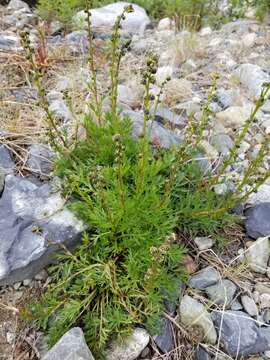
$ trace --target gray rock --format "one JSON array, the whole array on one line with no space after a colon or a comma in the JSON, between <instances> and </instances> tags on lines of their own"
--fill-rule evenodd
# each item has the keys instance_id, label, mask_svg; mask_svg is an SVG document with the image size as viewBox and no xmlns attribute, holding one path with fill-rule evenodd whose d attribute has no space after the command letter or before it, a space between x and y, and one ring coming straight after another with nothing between
<instances>
[{"instance_id":1,"label":"gray rock","mask_svg":"<svg viewBox=\"0 0 270 360\"><path fill-rule=\"evenodd\" d=\"M202 340L214 345L217 339L217 335L210 315L203 304L188 295L185 295L182 300L180 304L180 319L182 324L188 327L191 332L193 328L199 329L202 336Z\"/></svg>"},{"instance_id":2,"label":"gray rock","mask_svg":"<svg viewBox=\"0 0 270 360\"><path fill-rule=\"evenodd\" d=\"M247 199L248 204L255 205L265 202L269 202L270 204L270 185L264 184L262 185L261 185L256 193L251 194L251 196Z\"/></svg>"},{"instance_id":3,"label":"gray rock","mask_svg":"<svg viewBox=\"0 0 270 360\"><path fill-rule=\"evenodd\" d=\"M267 270L267 266L270 254L269 238L267 237L262 237L253 242L250 242L250 246L248 248L246 252L246 258L250 268L254 271L260 273L265 274Z\"/></svg>"},{"instance_id":4,"label":"gray rock","mask_svg":"<svg viewBox=\"0 0 270 360\"><path fill-rule=\"evenodd\" d=\"M28 27L33 25L37 25L38 19L36 15L32 13L27 9L23 8L20 9L11 11L10 15L6 15L3 19L3 21L6 26L15 27L19 30L23 29L24 27Z\"/></svg>"},{"instance_id":5,"label":"gray rock","mask_svg":"<svg viewBox=\"0 0 270 360\"><path fill-rule=\"evenodd\" d=\"M223 155L227 155L232 147L233 147L234 143L230 136L226 134L215 134L217 135L213 135L210 141L211 145L212 145Z\"/></svg>"},{"instance_id":6,"label":"gray rock","mask_svg":"<svg viewBox=\"0 0 270 360\"><path fill-rule=\"evenodd\" d=\"M215 241L211 238L207 237L195 237L194 240L195 244L197 245L199 250L201 251L209 249L213 246L214 242Z\"/></svg>"},{"instance_id":7,"label":"gray rock","mask_svg":"<svg viewBox=\"0 0 270 360\"><path fill-rule=\"evenodd\" d=\"M159 333L158 335L154 337L154 340L159 349L165 354L171 352L174 348L174 336L171 322L166 318L161 319L161 325L159 329Z\"/></svg>"},{"instance_id":8,"label":"gray rock","mask_svg":"<svg viewBox=\"0 0 270 360\"><path fill-rule=\"evenodd\" d=\"M4 170L0 167L0 197L4 188L5 180L5 178L6 174L5 174Z\"/></svg>"},{"instance_id":9,"label":"gray rock","mask_svg":"<svg viewBox=\"0 0 270 360\"><path fill-rule=\"evenodd\" d=\"M189 285L194 288L198 289L203 290L212 285L216 284L220 279L220 275L216 269L212 267L207 267L196 274L189 279Z\"/></svg>"},{"instance_id":10,"label":"gray rock","mask_svg":"<svg viewBox=\"0 0 270 360\"><path fill-rule=\"evenodd\" d=\"M198 360L211 360L211 358L209 354L207 353L205 349L200 346L196 349L195 359Z\"/></svg>"},{"instance_id":11,"label":"gray rock","mask_svg":"<svg viewBox=\"0 0 270 360\"><path fill-rule=\"evenodd\" d=\"M66 36L64 42L70 49L71 52L75 54L83 54L87 52L89 47L89 43L88 38L87 31L83 30L81 31L75 31L67 35Z\"/></svg>"},{"instance_id":12,"label":"gray rock","mask_svg":"<svg viewBox=\"0 0 270 360\"><path fill-rule=\"evenodd\" d=\"M168 108L162 106L158 106L156 111L155 114L155 121L159 122L164 125L169 122L171 125L176 126L183 125L185 124L185 120L182 116L178 115L173 112ZM151 117L153 114L154 110L153 107L150 111Z\"/></svg>"},{"instance_id":13,"label":"gray rock","mask_svg":"<svg viewBox=\"0 0 270 360\"><path fill-rule=\"evenodd\" d=\"M105 356L106 360L134 360L138 358L138 357L148 344L150 339L149 334L144 329L140 328L136 328L130 336L125 339L123 343L120 344L117 342L112 343L106 351L106 355Z\"/></svg>"},{"instance_id":14,"label":"gray rock","mask_svg":"<svg viewBox=\"0 0 270 360\"><path fill-rule=\"evenodd\" d=\"M20 41L17 35L12 32L8 31L0 31L0 50L7 51L18 51L20 48Z\"/></svg>"},{"instance_id":15,"label":"gray rock","mask_svg":"<svg viewBox=\"0 0 270 360\"><path fill-rule=\"evenodd\" d=\"M228 306L232 301L236 293L237 289L237 286L231 281L226 279L220 281L216 284L206 288L205 290L208 296L215 304Z\"/></svg>"},{"instance_id":16,"label":"gray rock","mask_svg":"<svg viewBox=\"0 0 270 360\"><path fill-rule=\"evenodd\" d=\"M237 300L238 299L234 300L230 307L230 309L235 311L242 310L243 308L242 304Z\"/></svg>"},{"instance_id":17,"label":"gray rock","mask_svg":"<svg viewBox=\"0 0 270 360\"><path fill-rule=\"evenodd\" d=\"M147 123L147 128L148 134L155 145L165 148L169 148L174 145L178 145L184 140L181 136L170 130L164 127L156 121L153 122L152 127L150 120ZM142 113L131 111L126 111L122 114L129 116L132 121L133 125L133 135L136 139L142 134L143 126L143 117Z\"/></svg>"},{"instance_id":18,"label":"gray rock","mask_svg":"<svg viewBox=\"0 0 270 360\"><path fill-rule=\"evenodd\" d=\"M49 109L54 115L57 119L65 124L72 120L72 116L71 112L63 99L63 97L61 93L53 90L47 96L49 103Z\"/></svg>"},{"instance_id":19,"label":"gray rock","mask_svg":"<svg viewBox=\"0 0 270 360\"><path fill-rule=\"evenodd\" d=\"M244 125L244 124L249 117L250 113L249 109L245 107L235 106L231 106L225 110L220 112L216 114L217 122L221 125L226 128L238 128Z\"/></svg>"},{"instance_id":20,"label":"gray rock","mask_svg":"<svg viewBox=\"0 0 270 360\"><path fill-rule=\"evenodd\" d=\"M241 295L241 301L245 311L251 316L254 317L258 316L258 308L255 302L252 298L247 295L243 295L242 297Z\"/></svg>"},{"instance_id":21,"label":"gray rock","mask_svg":"<svg viewBox=\"0 0 270 360\"><path fill-rule=\"evenodd\" d=\"M245 225L248 236L255 239L262 237L269 236L270 234L270 202L265 202L257 205L247 210L245 213L246 218Z\"/></svg>"},{"instance_id":22,"label":"gray rock","mask_svg":"<svg viewBox=\"0 0 270 360\"><path fill-rule=\"evenodd\" d=\"M105 33L111 31L116 20L118 15L121 14L125 6L129 5L131 3L123 2L117 2L103 7L91 10L91 25L94 32L101 32ZM133 4L134 12L125 15L125 20L121 23L123 32L133 33L143 32L147 26L151 22L144 9L137 5ZM83 11L79 11L74 17L74 22L79 25L79 24L83 23L86 28L86 13Z\"/></svg>"},{"instance_id":23,"label":"gray rock","mask_svg":"<svg viewBox=\"0 0 270 360\"><path fill-rule=\"evenodd\" d=\"M14 11L23 9L29 12L31 12L29 5L25 2L21 0L10 0L10 1L7 7L7 11L12 12Z\"/></svg>"},{"instance_id":24,"label":"gray rock","mask_svg":"<svg viewBox=\"0 0 270 360\"><path fill-rule=\"evenodd\" d=\"M31 171L40 175L49 175L52 171L52 160L53 154L48 145L42 144L32 144L29 149L29 153L26 165L30 170Z\"/></svg>"},{"instance_id":25,"label":"gray rock","mask_svg":"<svg viewBox=\"0 0 270 360\"><path fill-rule=\"evenodd\" d=\"M234 103L234 92L231 90L226 90L223 88L219 89L218 88L216 96L218 101L218 103L223 109L224 110L229 107L233 105Z\"/></svg>"},{"instance_id":26,"label":"gray rock","mask_svg":"<svg viewBox=\"0 0 270 360\"><path fill-rule=\"evenodd\" d=\"M270 349L270 328L259 328L255 320L244 312L240 311L228 311L224 312L212 312L212 318L217 329L220 334L221 340L227 353L233 357L242 356L246 356L263 352Z\"/></svg>"},{"instance_id":27,"label":"gray rock","mask_svg":"<svg viewBox=\"0 0 270 360\"><path fill-rule=\"evenodd\" d=\"M248 64L243 64L241 65L235 70L234 75L236 75L244 86L248 89L250 95L257 98L259 97L262 87L263 83L268 82L270 81L270 75L263 71L262 68L257 65L246 63Z\"/></svg>"},{"instance_id":28,"label":"gray rock","mask_svg":"<svg viewBox=\"0 0 270 360\"><path fill-rule=\"evenodd\" d=\"M62 337L53 347L41 360L95 360L85 341L84 335L82 330L77 327L70 330L64 335Z\"/></svg>"},{"instance_id":29,"label":"gray rock","mask_svg":"<svg viewBox=\"0 0 270 360\"><path fill-rule=\"evenodd\" d=\"M17 282L28 278L32 278L44 268L52 260L52 254L60 248L61 243L70 248L75 247L79 242L84 226L65 206L65 201L59 193L53 193L49 183L39 186L26 179L17 177L12 175L7 175L5 181L5 187L0 202L0 285Z\"/></svg>"},{"instance_id":30,"label":"gray rock","mask_svg":"<svg viewBox=\"0 0 270 360\"><path fill-rule=\"evenodd\" d=\"M13 172L15 168L15 164L13 160L12 159L10 152L4 145L0 145L0 166L5 173L8 174L12 173Z\"/></svg>"}]
</instances>

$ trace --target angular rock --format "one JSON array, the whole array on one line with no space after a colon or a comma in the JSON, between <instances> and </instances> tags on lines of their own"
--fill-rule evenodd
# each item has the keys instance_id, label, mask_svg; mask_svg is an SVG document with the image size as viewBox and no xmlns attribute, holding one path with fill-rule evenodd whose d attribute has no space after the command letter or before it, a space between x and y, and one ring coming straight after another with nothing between
<instances>
[{"instance_id":1,"label":"angular rock","mask_svg":"<svg viewBox=\"0 0 270 360\"><path fill-rule=\"evenodd\" d=\"M270 308L270 294L269 294L263 293L265 294L261 294L260 297L260 307L261 309Z\"/></svg>"},{"instance_id":2,"label":"angular rock","mask_svg":"<svg viewBox=\"0 0 270 360\"><path fill-rule=\"evenodd\" d=\"M0 168L2 168L2 172L3 171L7 174L9 174L13 172L15 168L15 164L13 160L12 159L10 152L4 145L0 145Z\"/></svg>"},{"instance_id":3,"label":"angular rock","mask_svg":"<svg viewBox=\"0 0 270 360\"><path fill-rule=\"evenodd\" d=\"M255 205L266 202L269 202L270 204L270 185L264 184L262 185L261 185L256 193L251 194L251 196L247 199L248 204Z\"/></svg>"},{"instance_id":4,"label":"angular rock","mask_svg":"<svg viewBox=\"0 0 270 360\"><path fill-rule=\"evenodd\" d=\"M180 304L180 317L182 324L188 327L191 332L193 328L199 329L202 336L202 340L214 345L217 339L217 335L210 315L206 309L203 304L189 296L190 295L185 295L182 300Z\"/></svg>"},{"instance_id":5,"label":"angular rock","mask_svg":"<svg viewBox=\"0 0 270 360\"><path fill-rule=\"evenodd\" d=\"M245 214L246 218L245 225L248 236L252 238L256 239L260 237L265 237L270 235L270 202L263 202L247 210L246 210Z\"/></svg>"},{"instance_id":6,"label":"angular rock","mask_svg":"<svg viewBox=\"0 0 270 360\"><path fill-rule=\"evenodd\" d=\"M212 285L216 284L220 279L220 275L216 269L212 267L207 267L196 274L189 279L189 285L194 288L198 289L203 290Z\"/></svg>"},{"instance_id":7,"label":"angular rock","mask_svg":"<svg viewBox=\"0 0 270 360\"><path fill-rule=\"evenodd\" d=\"M53 90L47 96L49 103L49 109L54 115L58 120L66 124L67 123L72 120L72 115L70 110L63 99L63 97L61 93L57 91Z\"/></svg>"},{"instance_id":8,"label":"angular rock","mask_svg":"<svg viewBox=\"0 0 270 360\"><path fill-rule=\"evenodd\" d=\"M12 32L8 31L0 31L0 50L7 51L17 51L22 48L20 46L20 41L17 35Z\"/></svg>"},{"instance_id":9,"label":"angular rock","mask_svg":"<svg viewBox=\"0 0 270 360\"><path fill-rule=\"evenodd\" d=\"M244 312L240 311L227 311L225 312L212 312L212 318L216 328L219 333L226 352L234 358L238 356L246 356L263 352L270 349L270 328L261 328L257 325L256 321Z\"/></svg>"},{"instance_id":10,"label":"angular rock","mask_svg":"<svg viewBox=\"0 0 270 360\"><path fill-rule=\"evenodd\" d=\"M151 126L151 121L147 121L147 127L148 133L151 139L153 144L159 147L168 148L172 147L174 145L179 145L183 141L183 137L168 129L167 129L157 122L155 120ZM141 113L132 111L126 111L122 113L129 116L132 121L133 125L133 135L136 139L141 135L143 128L143 116Z\"/></svg>"},{"instance_id":11,"label":"angular rock","mask_svg":"<svg viewBox=\"0 0 270 360\"><path fill-rule=\"evenodd\" d=\"M100 32L105 33L111 31L116 20L118 15L122 13L123 9L131 3L125 2L117 2L100 8L92 9L91 12L91 24L93 32ZM121 22L123 32L133 33L143 32L145 29L151 22L144 9L138 5L132 4L134 12L125 14L125 20ZM74 17L74 23L79 24L83 23L86 27L86 13L83 11L79 11Z\"/></svg>"},{"instance_id":12,"label":"angular rock","mask_svg":"<svg viewBox=\"0 0 270 360\"><path fill-rule=\"evenodd\" d=\"M194 240L195 244L197 245L199 250L201 251L209 249L213 246L214 242L213 239L212 239L208 237L195 237Z\"/></svg>"},{"instance_id":13,"label":"angular rock","mask_svg":"<svg viewBox=\"0 0 270 360\"><path fill-rule=\"evenodd\" d=\"M234 143L230 136L226 134L215 134L217 135L213 135L210 141L211 144L223 155L227 155L232 147L233 147Z\"/></svg>"},{"instance_id":14,"label":"angular rock","mask_svg":"<svg viewBox=\"0 0 270 360\"><path fill-rule=\"evenodd\" d=\"M211 360L211 357L210 356L205 349L200 346L196 349L195 359L198 360Z\"/></svg>"},{"instance_id":15,"label":"angular rock","mask_svg":"<svg viewBox=\"0 0 270 360\"><path fill-rule=\"evenodd\" d=\"M154 337L154 340L159 349L165 354L170 352L173 350L174 346L174 336L171 322L167 318L163 318L165 319L162 319L161 324L158 335Z\"/></svg>"},{"instance_id":16,"label":"angular rock","mask_svg":"<svg viewBox=\"0 0 270 360\"><path fill-rule=\"evenodd\" d=\"M29 149L28 159L27 160L26 165L30 170L31 171L42 176L43 175L49 175L52 171L52 160L51 160L53 155L48 145L42 144L32 144Z\"/></svg>"},{"instance_id":17,"label":"angular rock","mask_svg":"<svg viewBox=\"0 0 270 360\"><path fill-rule=\"evenodd\" d=\"M185 119L181 116L171 111L169 108L161 106L158 106L155 113L155 120L163 125L167 124L165 123L169 123L173 126L185 125ZM150 115L152 116L154 111L153 107L150 111Z\"/></svg>"},{"instance_id":18,"label":"angular rock","mask_svg":"<svg viewBox=\"0 0 270 360\"><path fill-rule=\"evenodd\" d=\"M12 12L14 11L23 9L29 12L31 12L29 5L25 2L21 0L10 0L10 1L7 7L7 11Z\"/></svg>"},{"instance_id":19,"label":"angular rock","mask_svg":"<svg viewBox=\"0 0 270 360\"><path fill-rule=\"evenodd\" d=\"M0 167L0 197L4 188L5 180L5 178L6 174L5 174L4 170Z\"/></svg>"},{"instance_id":20,"label":"angular rock","mask_svg":"<svg viewBox=\"0 0 270 360\"><path fill-rule=\"evenodd\" d=\"M252 298L247 295L243 295L242 297L241 295L241 301L245 311L251 316L254 317L258 316L258 308L255 302Z\"/></svg>"},{"instance_id":21,"label":"angular rock","mask_svg":"<svg viewBox=\"0 0 270 360\"><path fill-rule=\"evenodd\" d=\"M250 95L256 98L258 98L260 94L262 87L263 83L268 82L270 81L270 75L263 71L261 67L257 65L246 63L248 64L243 64L241 65L235 70L234 75L236 75L244 86L248 89Z\"/></svg>"},{"instance_id":22,"label":"angular rock","mask_svg":"<svg viewBox=\"0 0 270 360\"><path fill-rule=\"evenodd\" d=\"M85 341L84 335L82 329L78 328L73 328L66 333L62 337L52 348L41 360L95 360Z\"/></svg>"},{"instance_id":23,"label":"angular rock","mask_svg":"<svg viewBox=\"0 0 270 360\"><path fill-rule=\"evenodd\" d=\"M250 113L250 112L246 107L232 106L225 110L216 114L217 121L226 128L232 128L230 127L236 128L241 127L249 117Z\"/></svg>"},{"instance_id":24,"label":"angular rock","mask_svg":"<svg viewBox=\"0 0 270 360\"><path fill-rule=\"evenodd\" d=\"M71 33L67 34L64 40L65 45L69 47L72 54L83 54L87 52L89 47L89 43L88 38L87 31L83 30L81 31L74 31Z\"/></svg>"},{"instance_id":25,"label":"angular rock","mask_svg":"<svg viewBox=\"0 0 270 360\"><path fill-rule=\"evenodd\" d=\"M237 289L237 286L231 281L226 279L220 281L216 284L206 288L205 290L210 299L216 304L219 305L223 305L228 306L232 301L236 293Z\"/></svg>"},{"instance_id":26,"label":"angular rock","mask_svg":"<svg viewBox=\"0 0 270 360\"><path fill-rule=\"evenodd\" d=\"M260 294L270 294L270 287L262 283L259 282L255 284L255 291L259 293Z\"/></svg>"},{"instance_id":27,"label":"angular rock","mask_svg":"<svg viewBox=\"0 0 270 360\"><path fill-rule=\"evenodd\" d=\"M58 192L54 194L49 184L39 186L26 179L17 177L12 175L7 175L5 181L5 187L0 202L0 285L11 283L34 277L38 273L51 261L53 253L60 249L62 244L72 249L77 245L80 239L84 226L65 206L65 201Z\"/></svg>"},{"instance_id":28,"label":"angular rock","mask_svg":"<svg viewBox=\"0 0 270 360\"><path fill-rule=\"evenodd\" d=\"M270 254L269 238L267 237L262 237L264 238L259 238L255 241L249 243L249 247L246 252L246 258L250 268L254 271L260 273L265 274L267 269L267 266Z\"/></svg>"},{"instance_id":29,"label":"angular rock","mask_svg":"<svg viewBox=\"0 0 270 360\"><path fill-rule=\"evenodd\" d=\"M140 328L136 328L132 334L127 338L126 338L122 344L116 343L112 343L106 351L106 355L105 356L106 360L133 360L137 359L143 350L145 349L149 342L150 338L148 333L144 329Z\"/></svg>"},{"instance_id":30,"label":"angular rock","mask_svg":"<svg viewBox=\"0 0 270 360\"><path fill-rule=\"evenodd\" d=\"M218 101L218 103L223 109L224 110L233 105L234 103L234 98L235 96L234 91L230 90L226 90L223 88L219 89L218 88L216 96Z\"/></svg>"}]
</instances>

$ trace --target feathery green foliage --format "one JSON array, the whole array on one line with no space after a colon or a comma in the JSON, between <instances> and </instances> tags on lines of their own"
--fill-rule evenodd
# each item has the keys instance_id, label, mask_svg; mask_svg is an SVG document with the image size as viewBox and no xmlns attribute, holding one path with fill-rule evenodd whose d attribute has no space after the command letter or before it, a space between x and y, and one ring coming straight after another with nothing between
<instances>
[{"instance_id":1,"label":"feathery green foliage","mask_svg":"<svg viewBox=\"0 0 270 360\"><path fill-rule=\"evenodd\" d=\"M217 78L216 76L207 101L203 108L201 120L195 124L191 116L183 143L170 149L161 149L151 144L151 123L155 119L149 115L152 97L151 87L155 82L158 58L152 55L148 58L146 69L143 73L143 83L145 87L143 124L141 135L136 141L132 135L132 123L130 119L122 116L117 109L117 89L121 58L128 49L128 43L120 41L119 29L126 12L131 12L133 7L127 7L117 20L112 32L110 73L111 77L110 110L104 115L97 91L97 76L93 55L90 14L88 20L88 27L90 47L89 66L92 72L92 83L90 87L92 102L82 124L85 132L85 137L82 141L75 135L75 140L62 133L49 109L42 83L42 72L35 60L35 55L27 34L22 35L22 43L25 48L41 103L47 115L48 135L58 156L55 166L56 174L63 180L63 191L66 197L72 199L71 208L86 226L82 244L73 255L67 251L59 256L60 264L51 268L52 282L41 300L31 305L27 315L34 319L37 325L48 331L50 345L54 344L68 329L77 324L83 327L88 344L97 356L101 357L109 340L126 335L138 324L146 326L150 331L154 329L164 310L164 300L177 301L179 281L186 276L180 262L185 251L177 234L219 236L221 230L233 221L233 217L227 212L244 197L243 189L251 184L253 190L264 181L269 173L260 178L256 177L257 171L269 149L269 138L265 139L261 149L251 164L235 192L219 197L212 188L226 180L225 170L237 159L239 144L256 118L257 112L264 103L270 90L270 85L266 84L253 112L236 139L236 143L216 175L210 169L205 170L199 160L200 152L200 143L211 116L210 105L215 95Z\"/></svg>"}]
</instances>

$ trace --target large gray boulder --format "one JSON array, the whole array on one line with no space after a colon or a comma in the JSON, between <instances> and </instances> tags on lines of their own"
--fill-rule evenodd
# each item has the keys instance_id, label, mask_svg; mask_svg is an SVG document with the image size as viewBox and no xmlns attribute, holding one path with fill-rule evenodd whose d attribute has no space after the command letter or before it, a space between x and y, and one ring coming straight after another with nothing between
<instances>
[{"instance_id":1,"label":"large gray boulder","mask_svg":"<svg viewBox=\"0 0 270 360\"><path fill-rule=\"evenodd\" d=\"M257 325L256 321L244 312L240 311L228 311L224 312L212 312L212 318L216 328L220 335L220 338L224 346L226 352L234 358L237 358L241 356L246 356L254 354L258 354L270 350L270 329L262 327L261 328Z\"/></svg>"},{"instance_id":2,"label":"large gray boulder","mask_svg":"<svg viewBox=\"0 0 270 360\"><path fill-rule=\"evenodd\" d=\"M124 8L131 3L119 1L121 2L116 2L103 7L91 10L91 22L92 30L96 32L101 32L105 33L111 31L116 20L118 15L122 13ZM137 33L143 31L150 22L150 20L146 13L144 9L138 5L132 4L134 11L125 15L125 20L121 22L123 32L133 33ZM86 24L86 15L85 11L79 11L74 17L74 22L79 25L82 23Z\"/></svg>"},{"instance_id":3,"label":"large gray boulder","mask_svg":"<svg viewBox=\"0 0 270 360\"><path fill-rule=\"evenodd\" d=\"M84 227L82 223L65 207L65 201L58 192L53 192L50 184L37 185L24 178L17 177L13 175L7 175L5 181L5 185L3 193L0 199L0 285L11 283L31 278L35 275L52 260L52 254L61 248L60 244L65 244L68 248L72 248L77 245Z\"/></svg>"},{"instance_id":4,"label":"large gray boulder","mask_svg":"<svg viewBox=\"0 0 270 360\"><path fill-rule=\"evenodd\" d=\"M43 360L95 360L85 341L84 335L82 329L78 328L73 328L66 333L42 359Z\"/></svg>"}]
</instances>

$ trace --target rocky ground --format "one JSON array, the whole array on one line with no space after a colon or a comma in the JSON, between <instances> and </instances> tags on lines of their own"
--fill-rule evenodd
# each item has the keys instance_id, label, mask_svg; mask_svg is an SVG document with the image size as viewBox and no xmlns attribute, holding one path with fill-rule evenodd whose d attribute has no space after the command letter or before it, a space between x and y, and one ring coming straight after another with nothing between
<instances>
[{"instance_id":1,"label":"rocky ground","mask_svg":"<svg viewBox=\"0 0 270 360\"><path fill-rule=\"evenodd\" d=\"M69 359L93 359L79 328L73 329L46 355L42 334L36 331L22 321L19 312L23 305L40 294L51 280L44 268L50 260L51 254L63 246L71 248L78 242L84 226L66 207L67 200L60 195L60 185L52 175L52 152L44 137L44 113L35 100L37 96L29 81L27 62L24 58L18 31L28 29L39 60L46 70L45 81L50 107L61 125L71 132L84 110L85 101L89 98L87 83L89 76L87 61L88 40L85 30L77 30L64 34L60 23L52 23L49 28L44 25L27 4L19 0L11 0L8 5L0 6L0 96L1 106L0 131L0 252L0 359ZM144 65L146 53L153 50L159 57L156 92L165 78L171 77L165 88L151 134L153 141L164 147L180 142L189 114L200 117L202 105L213 82L212 73L219 73L217 96L211 104L213 114L210 126L204 135L203 147L205 152L200 160L205 167L216 167L232 146L236 131L243 125L251 110L264 82L270 81L270 23L259 24L249 13L249 18L228 23L216 31L207 26L196 33L185 30L176 31L172 20L164 19L154 25L141 8L135 8L136 17L129 16L123 26L124 35L132 39L130 50L123 59L119 89L119 106L133 121L135 135L139 133L142 123L142 105L143 90L140 84L140 75ZM190 250L185 262L190 275L189 283L179 287L179 308L168 305L167 314L162 321L159 335L153 338L139 327L121 348L113 345L108 351L108 359L130 360L141 359L176 359L219 360L243 358L261 360L270 358L270 243L270 182L266 182L239 211L244 225L234 229L227 235L233 240L226 250L219 251L215 239L207 238L183 239ZM233 188L235 179L240 179L249 161L256 155L265 134L270 134L270 99L258 113L257 120L242 145L238 160L229 170L230 183L214 190L221 194ZM101 90L105 93L108 85L107 41L118 4L113 4L102 21L99 16L105 10L97 10L93 17L96 53ZM270 168L270 155L260 170L263 175ZM67 106L66 92L74 106ZM39 35L45 31L46 37Z\"/></svg>"}]
</instances>

